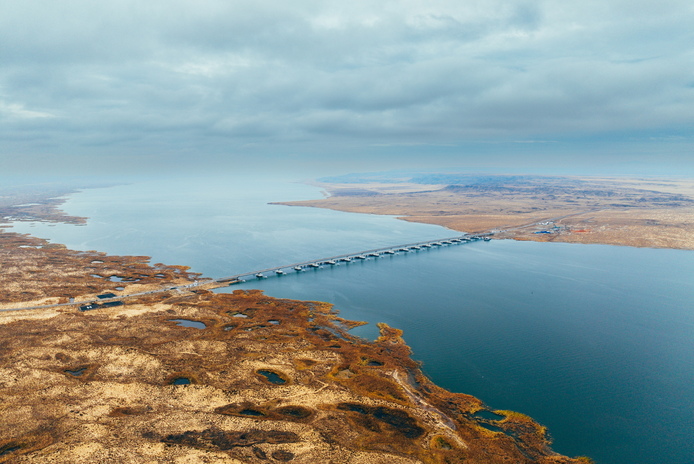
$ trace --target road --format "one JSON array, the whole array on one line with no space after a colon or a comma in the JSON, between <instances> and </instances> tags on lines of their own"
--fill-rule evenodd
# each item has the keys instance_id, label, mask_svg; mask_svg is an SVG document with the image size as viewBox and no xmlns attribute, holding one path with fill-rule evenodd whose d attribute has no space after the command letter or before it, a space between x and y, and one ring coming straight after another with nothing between
<instances>
[{"instance_id":1,"label":"road","mask_svg":"<svg viewBox=\"0 0 694 464\"><path fill-rule=\"evenodd\" d=\"M15 308L0 309L3 312L54 308L66 306L79 306L134 298L167 292L188 290L198 287L210 285L215 288L227 285L243 278L284 269L303 268L309 266L319 266L325 263L346 258L355 259L365 255L390 251L396 254L403 249L415 249L412 247L426 247L420 250L433 248L435 243L448 242L448 245L458 244L481 239L485 234L478 234L473 236L464 235L404 244L366 250L307 261L247 272L217 279L208 279L197 281L187 284L175 286L166 286L153 290L116 296L111 298L93 298L86 300L44 305L38 305Z\"/></svg>"}]
</instances>

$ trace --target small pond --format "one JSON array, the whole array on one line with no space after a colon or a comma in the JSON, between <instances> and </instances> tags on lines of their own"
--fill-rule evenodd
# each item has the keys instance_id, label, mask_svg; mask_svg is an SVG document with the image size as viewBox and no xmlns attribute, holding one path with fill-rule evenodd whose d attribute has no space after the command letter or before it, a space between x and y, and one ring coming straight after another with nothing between
<instances>
[{"instance_id":1,"label":"small pond","mask_svg":"<svg viewBox=\"0 0 694 464\"><path fill-rule=\"evenodd\" d=\"M64 371L67 373L68 373L73 376L78 377L82 375L86 370L87 368L85 367L74 370L70 370L68 369Z\"/></svg>"},{"instance_id":2,"label":"small pond","mask_svg":"<svg viewBox=\"0 0 694 464\"><path fill-rule=\"evenodd\" d=\"M257 373L263 376L270 382L274 384L281 385L286 383L287 381L284 379L278 374L274 372L266 370L258 370Z\"/></svg>"},{"instance_id":3,"label":"small pond","mask_svg":"<svg viewBox=\"0 0 694 464\"><path fill-rule=\"evenodd\" d=\"M191 320L185 319L171 319L173 320L169 320L169 322L174 322L179 326L187 327L191 328L204 329L207 327L205 323L198 321Z\"/></svg>"},{"instance_id":4,"label":"small pond","mask_svg":"<svg viewBox=\"0 0 694 464\"><path fill-rule=\"evenodd\" d=\"M474 417L483 419L492 420L502 420L506 417L505 416L494 413L488 410L480 410L474 414Z\"/></svg>"}]
</instances>

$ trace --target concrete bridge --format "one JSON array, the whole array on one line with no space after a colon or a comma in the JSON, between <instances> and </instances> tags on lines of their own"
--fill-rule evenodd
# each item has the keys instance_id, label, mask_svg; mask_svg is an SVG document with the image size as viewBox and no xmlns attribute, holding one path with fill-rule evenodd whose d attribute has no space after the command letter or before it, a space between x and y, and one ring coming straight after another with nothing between
<instances>
[{"instance_id":1,"label":"concrete bridge","mask_svg":"<svg viewBox=\"0 0 694 464\"><path fill-rule=\"evenodd\" d=\"M80 310L87 311L101 307L109 307L124 304L120 301L147 295L175 291L180 292L203 286L219 287L243 282L249 278L263 279L272 276L279 276L293 272L301 272L308 269L319 269L324 267L381 257L428 250L435 248L462 244L481 240L490 241L489 234L475 235L465 235L406 244L367 250L285 265L247 272L216 279L205 279L182 285L162 287L158 289L135 293L118 295L106 294L87 300L53 304L0 309L0 311L13 311L50 308L64 306L80 306Z\"/></svg>"},{"instance_id":2,"label":"concrete bridge","mask_svg":"<svg viewBox=\"0 0 694 464\"><path fill-rule=\"evenodd\" d=\"M405 244L366 250L362 251L295 263L243 273L217 279L216 282L233 284L243 282L249 278L263 279L273 276L279 276L294 272L301 272L308 269L317 269L327 266L332 266L342 263L347 263L411 252L425 251L434 248L462 244L482 240L491 240L487 235L463 235L453 237Z\"/></svg>"}]
</instances>

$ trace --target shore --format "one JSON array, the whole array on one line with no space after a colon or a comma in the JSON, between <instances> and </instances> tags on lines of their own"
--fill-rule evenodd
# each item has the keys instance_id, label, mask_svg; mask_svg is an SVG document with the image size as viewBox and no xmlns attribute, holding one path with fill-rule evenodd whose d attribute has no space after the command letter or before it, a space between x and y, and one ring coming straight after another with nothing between
<instances>
[{"instance_id":1,"label":"shore","mask_svg":"<svg viewBox=\"0 0 694 464\"><path fill-rule=\"evenodd\" d=\"M340 211L398 216L401 220L440 225L456 231L471 233L492 233L494 238L522 240L615 245L694 250L694 180L659 180L580 178L567 178L546 180L539 178L535 182L516 185L511 181L490 187L426 184L369 182L344 184L336 183L314 183L325 191L327 198L307 201L281 202L277 204L326 208Z\"/></svg>"},{"instance_id":2,"label":"shore","mask_svg":"<svg viewBox=\"0 0 694 464\"><path fill-rule=\"evenodd\" d=\"M574 464L590 461L561 456L551 451L546 429L523 414L490 410L477 398L440 389L422 374L399 330L380 324L380 337L373 343L351 336L347 330L361 323L343 320L325 303L274 299L254 290L219 295L198 287L184 287L200 277L183 266L151 265L147 256L111 256L96 251L80 252L33 237L0 230L0 252L4 268L0 283L0 302L6 309L38 302L65 302L111 293L125 294L148 289L179 287L175 289L128 299L123 305L83 310L74 305L37 310L0 312L0 343L4 348L0 363L0 416L5 426L0 432L0 463L184 462L189 463L267 462L424 463L500 462ZM52 207L49 220L60 220L60 210Z\"/></svg>"}]
</instances>

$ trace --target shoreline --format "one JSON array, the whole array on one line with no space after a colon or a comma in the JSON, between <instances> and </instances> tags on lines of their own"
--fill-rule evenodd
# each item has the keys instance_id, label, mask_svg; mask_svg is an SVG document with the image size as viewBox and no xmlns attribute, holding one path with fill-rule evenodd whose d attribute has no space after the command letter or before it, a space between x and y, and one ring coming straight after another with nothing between
<instances>
[{"instance_id":1,"label":"shoreline","mask_svg":"<svg viewBox=\"0 0 694 464\"><path fill-rule=\"evenodd\" d=\"M669 181L666 185L651 181L661 191L647 190L638 187L655 188L651 183L641 185L637 179L617 179L614 186L601 179L583 178L578 180L566 178L568 186L562 191L562 185L554 185L557 181L538 180L537 185L505 186L480 190L452 185L441 185L363 183L338 184L315 182L309 183L330 195L321 199L272 203L290 206L314 207L346 212L394 216L403 221L437 225L456 231L474 234L492 233L495 238L542 242L554 241L558 242L694 250L694 180ZM575 197L577 188L571 182L580 182L582 197ZM643 198L650 196L654 204L644 203Z\"/></svg>"},{"instance_id":2,"label":"shoreline","mask_svg":"<svg viewBox=\"0 0 694 464\"><path fill-rule=\"evenodd\" d=\"M443 390L424 376L399 331L381 323L379 339L368 343L341 329L359 324L341 319L329 304L271 298L258 291L237 290L232 294L216 294L198 288L153 295L141 295L123 305L80 312L75 307L0 313L0 340L12 345L0 363L4 376L0 405L0 415L8 426L0 434L0 463L45 460L61 463L85 463L114 457L132 463L179 459L198 462L213 456L261 463L270 455L308 463L359 456L360 462L424 463L457 462L461 459L481 460L490 453L521 463L574 464L590 462L587 458L573 459L551 452L545 428L523 414L491 411L477 398ZM80 252L27 235L0 232L0 246L5 264L12 260L13 278L3 273L2 293L7 299L16 283L46 297L65 299L67 291L103 293L124 282L112 282L109 273L126 279L135 275L146 285L163 285L161 274L172 283L189 282L193 279L184 266L150 265L147 257L113 256L98 252ZM181 327L169 321L196 321L203 329ZM243 434L256 436L250 456ZM103 268L98 278L92 268Z\"/></svg>"},{"instance_id":3,"label":"shoreline","mask_svg":"<svg viewBox=\"0 0 694 464\"><path fill-rule=\"evenodd\" d=\"M166 296L169 298L178 298L183 296L184 295L179 295L171 294ZM115 312L114 310L114 314L118 314L122 315L121 309L119 307L118 312ZM88 313L88 315L97 314L95 313ZM143 309L143 311L150 311L147 309ZM100 312L101 312L101 310L97 310ZM29 316L29 314L26 315ZM189 316L192 317L194 316Z\"/></svg>"}]
</instances>

